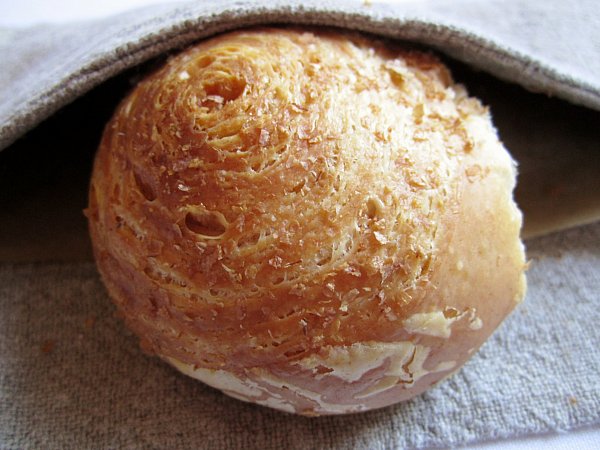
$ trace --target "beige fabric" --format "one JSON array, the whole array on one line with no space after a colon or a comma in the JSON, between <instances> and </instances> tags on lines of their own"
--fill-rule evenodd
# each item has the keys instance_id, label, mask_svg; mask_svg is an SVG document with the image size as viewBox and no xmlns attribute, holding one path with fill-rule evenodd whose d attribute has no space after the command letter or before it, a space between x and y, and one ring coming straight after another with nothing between
<instances>
[{"instance_id":1,"label":"beige fabric","mask_svg":"<svg viewBox=\"0 0 600 450\"><path fill-rule=\"evenodd\" d=\"M142 355L135 340L115 316L92 263L32 264L0 264L0 448L117 448L296 449L315 448L378 449L457 445L494 438L564 430L600 423L600 354L595 346L600 339L598 296L600 289L600 225L595 225L531 241L528 246L532 262L528 299L461 371L432 390L410 402L377 411L349 416L307 419L243 403L184 376L157 359Z\"/></svg>"},{"instance_id":2,"label":"beige fabric","mask_svg":"<svg viewBox=\"0 0 600 450\"><path fill-rule=\"evenodd\" d=\"M4 56L0 68L0 88L4 94L0 98L0 148L4 147L64 105L101 82L125 69L164 52L218 32L244 26L269 23L315 24L337 26L365 31L428 45L495 75L539 92L555 95L600 110L600 59L597 39L600 13L595 0L568 2L557 0L408 0L391 4L361 0L274 0L267 2L256 0L209 0L153 7L97 21L19 30L0 30L0 53Z\"/></svg>"}]
</instances>

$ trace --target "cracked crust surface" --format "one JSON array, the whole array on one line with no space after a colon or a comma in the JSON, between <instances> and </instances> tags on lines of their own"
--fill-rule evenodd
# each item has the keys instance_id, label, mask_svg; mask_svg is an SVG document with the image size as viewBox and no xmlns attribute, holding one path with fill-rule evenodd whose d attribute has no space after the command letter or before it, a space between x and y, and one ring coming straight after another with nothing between
<instances>
[{"instance_id":1,"label":"cracked crust surface","mask_svg":"<svg viewBox=\"0 0 600 450\"><path fill-rule=\"evenodd\" d=\"M110 294L129 327L140 337L143 348L231 395L284 410L311 415L350 412L383 406L415 396L465 362L473 348L478 348L524 295L524 253L519 237L521 216L511 197L516 175L513 161L498 140L487 110L451 79L449 72L435 57L354 34L326 30L256 29L226 34L201 43L170 59L164 66L141 82L121 104L105 131L96 159L87 213L98 266ZM340 355L352 353L353 362L339 369Z\"/></svg>"}]
</instances>

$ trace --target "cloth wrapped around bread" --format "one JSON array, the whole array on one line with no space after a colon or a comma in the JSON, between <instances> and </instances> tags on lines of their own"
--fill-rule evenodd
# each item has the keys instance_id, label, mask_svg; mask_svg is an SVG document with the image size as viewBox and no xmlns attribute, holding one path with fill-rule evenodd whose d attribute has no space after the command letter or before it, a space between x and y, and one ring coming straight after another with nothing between
<instances>
[{"instance_id":1,"label":"cloth wrapped around bread","mask_svg":"<svg viewBox=\"0 0 600 450\"><path fill-rule=\"evenodd\" d=\"M97 263L109 293L128 326L139 336L143 348L171 363L181 371L242 400L307 415L347 413L381 407L414 397L458 369L524 297L524 248L520 240L521 214L511 198L516 176L513 160L499 141L486 108L453 81L447 69L434 56L370 38L338 31L272 28L240 31L212 38L182 52L137 85L119 107L106 129L96 158L87 212Z\"/></svg>"}]
</instances>

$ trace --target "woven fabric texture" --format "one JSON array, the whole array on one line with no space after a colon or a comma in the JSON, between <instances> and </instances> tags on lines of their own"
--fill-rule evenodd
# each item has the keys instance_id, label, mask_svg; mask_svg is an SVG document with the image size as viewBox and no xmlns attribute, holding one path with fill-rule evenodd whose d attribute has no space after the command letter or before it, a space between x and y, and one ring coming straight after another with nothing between
<instances>
[{"instance_id":1,"label":"woven fabric texture","mask_svg":"<svg viewBox=\"0 0 600 450\"><path fill-rule=\"evenodd\" d=\"M360 0L274 0L267 2L256 0L209 0L156 6L98 21L23 29L0 29L0 52L3 56L0 76L0 150L54 112L101 82L125 69L165 52L225 30L259 24L310 24L327 25L359 30L427 45L502 78L536 91L553 95L600 110L600 41L600 11L595 0L568 2L557 0L406 0L387 4Z\"/></svg>"},{"instance_id":2,"label":"woven fabric texture","mask_svg":"<svg viewBox=\"0 0 600 450\"><path fill-rule=\"evenodd\" d=\"M528 241L528 250L532 261L527 299L462 370L427 393L411 401L388 408L350 416L303 418L240 402L180 374L157 359L142 354L133 338L116 316L92 263L32 264L1 264L0 273L0 448L144 448L301 449L310 448L376 449L452 446L498 438L567 430L600 423L600 355L596 347L600 339L598 296L600 289L600 223Z\"/></svg>"}]
</instances>

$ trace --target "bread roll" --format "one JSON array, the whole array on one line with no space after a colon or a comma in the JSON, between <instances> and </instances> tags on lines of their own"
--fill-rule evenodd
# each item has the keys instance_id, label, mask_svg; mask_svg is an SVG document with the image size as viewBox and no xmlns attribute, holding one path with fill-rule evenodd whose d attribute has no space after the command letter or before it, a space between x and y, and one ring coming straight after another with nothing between
<instances>
[{"instance_id":1,"label":"bread roll","mask_svg":"<svg viewBox=\"0 0 600 450\"><path fill-rule=\"evenodd\" d=\"M248 29L219 36L185 50L137 85L119 107L106 129L95 161L87 213L98 267L109 293L128 326L140 337L142 347L190 375L236 398L290 412L308 415L350 413L382 407L414 397L459 368L524 297L524 249L519 237L521 215L512 199L516 167L497 137L486 108L453 81L447 69L433 56L338 30Z\"/></svg>"}]
</instances>

